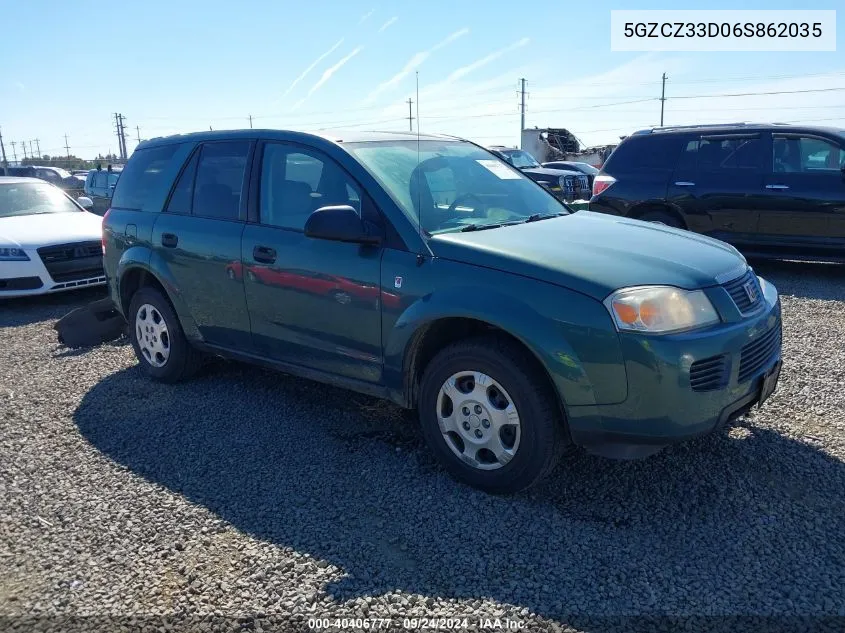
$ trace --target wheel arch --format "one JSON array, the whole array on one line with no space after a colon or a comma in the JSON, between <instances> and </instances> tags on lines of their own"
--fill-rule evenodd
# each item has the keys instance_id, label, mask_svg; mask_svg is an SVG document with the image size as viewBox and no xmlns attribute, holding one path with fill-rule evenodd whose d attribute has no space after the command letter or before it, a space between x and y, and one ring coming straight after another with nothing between
<instances>
[{"instance_id":1,"label":"wheel arch","mask_svg":"<svg viewBox=\"0 0 845 633\"><path fill-rule=\"evenodd\" d=\"M666 202L648 201L636 205L631 208L626 216L635 219L640 219L649 212L657 212L664 213L673 217L680 223L681 228L688 229L688 224L682 212L676 206Z\"/></svg>"}]
</instances>

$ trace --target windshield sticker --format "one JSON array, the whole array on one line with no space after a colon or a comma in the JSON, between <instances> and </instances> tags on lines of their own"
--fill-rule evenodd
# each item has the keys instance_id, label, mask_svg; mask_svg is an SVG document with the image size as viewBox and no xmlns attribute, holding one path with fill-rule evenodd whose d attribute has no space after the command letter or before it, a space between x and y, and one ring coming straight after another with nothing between
<instances>
[{"instance_id":1,"label":"windshield sticker","mask_svg":"<svg viewBox=\"0 0 845 633\"><path fill-rule=\"evenodd\" d=\"M479 159L476 162L487 169L499 178L502 179L521 179L520 173L513 170L503 163L494 159Z\"/></svg>"}]
</instances>

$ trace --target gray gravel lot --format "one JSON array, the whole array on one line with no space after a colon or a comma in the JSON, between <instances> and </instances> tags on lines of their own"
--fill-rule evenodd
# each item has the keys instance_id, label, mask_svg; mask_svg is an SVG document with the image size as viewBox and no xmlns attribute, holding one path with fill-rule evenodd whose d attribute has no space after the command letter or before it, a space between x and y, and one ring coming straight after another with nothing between
<instances>
[{"instance_id":1,"label":"gray gravel lot","mask_svg":"<svg viewBox=\"0 0 845 633\"><path fill-rule=\"evenodd\" d=\"M395 631L405 616L512 618L531 630L644 630L673 623L618 616L676 616L675 627L739 630L752 623L772 630L788 621L790 631L845 626L845 267L760 262L756 269L777 285L783 297L785 363L778 391L763 408L715 436L675 447L643 462L613 462L579 454L563 464L543 487L509 499L493 497L456 484L433 462L415 426L396 408L356 394L233 363L216 362L190 383L170 387L151 383L138 373L130 345L120 341L81 351L59 347L52 324L67 311L101 296L94 292L0 303L0 628L108 629L169 624L191 630L308 630L289 617L393 617ZM841 616L840 620L786 620L785 616ZM777 616L781 619L729 620L719 616Z\"/></svg>"}]
</instances>

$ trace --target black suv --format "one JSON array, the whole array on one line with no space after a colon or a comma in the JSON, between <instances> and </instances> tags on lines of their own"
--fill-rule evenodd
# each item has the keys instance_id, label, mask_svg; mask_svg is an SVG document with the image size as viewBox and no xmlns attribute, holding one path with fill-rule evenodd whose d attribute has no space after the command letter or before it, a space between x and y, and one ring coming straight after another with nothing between
<instances>
[{"instance_id":1,"label":"black suv","mask_svg":"<svg viewBox=\"0 0 845 633\"><path fill-rule=\"evenodd\" d=\"M582 199L587 201L591 192L591 185L587 175L574 169L544 167L529 153L523 150L501 146L493 146L486 148L492 153L521 171L527 176L550 190L556 197L566 202Z\"/></svg>"},{"instance_id":2,"label":"black suv","mask_svg":"<svg viewBox=\"0 0 845 633\"><path fill-rule=\"evenodd\" d=\"M624 139L611 155L595 180L589 210L658 222L713 236L736 246L749 256L784 258L792 257L839 261L845 260L845 130L826 127L740 123L641 130Z\"/></svg>"}]
</instances>

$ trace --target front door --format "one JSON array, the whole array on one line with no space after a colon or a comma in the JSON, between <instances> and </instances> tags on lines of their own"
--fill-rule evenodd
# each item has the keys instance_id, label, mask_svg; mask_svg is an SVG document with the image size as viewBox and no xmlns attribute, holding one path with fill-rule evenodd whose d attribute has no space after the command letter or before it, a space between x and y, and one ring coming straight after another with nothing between
<instances>
[{"instance_id":1,"label":"front door","mask_svg":"<svg viewBox=\"0 0 845 633\"><path fill-rule=\"evenodd\" d=\"M760 220L760 232L772 249L788 249L798 254L810 251L820 255L842 256L845 248L845 172L845 151L842 144L831 139L803 134L773 134L771 169L764 182L767 201Z\"/></svg>"},{"instance_id":2,"label":"front door","mask_svg":"<svg viewBox=\"0 0 845 633\"><path fill-rule=\"evenodd\" d=\"M760 204L765 198L762 189L766 138L759 134L735 135L705 136L689 140L682 152L669 186L669 198L684 209L692 230L738 245L746 245L755 243Z\"/></svg>"},{"instance_id":3,"label":"front door","mask_svg":"<svg viewBox=\"0 0 845 633\"><path fill-rule=\"evenodd\" d=\"M253 143L247 140L204 143L197 149L182 171L165 210L159 215L153 228L152 241L155 255L168 272L189 312L205 342L242 351L250 351L251 335L242 278L237 272L240 267L241 236L245 226L246 202L246 167Z\"/></svg>"},{"instance_id":4,"label":"front door","mask_svg":"<svg viewBox=\"0 0 845 633\"><path fill-rule=\"evenodd\" d=\"M335 161L312 149L286 143L268 142L263 146L258 201L258 223L249 223L244 230L242 244L243 275L256 352L269 358L334 374L375 383L380 381L382 370L380 272L383 248L307 238L302 231L308 216L319 207L333 205L351 205L367 219L376 219L375 211L359 186Z\"/></svg>"}]
</instances>

